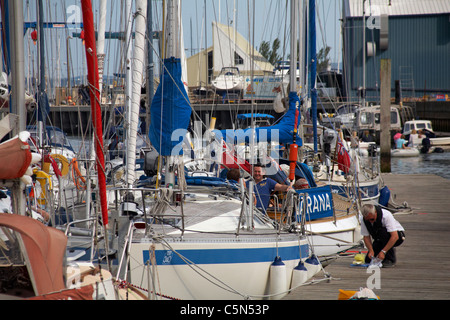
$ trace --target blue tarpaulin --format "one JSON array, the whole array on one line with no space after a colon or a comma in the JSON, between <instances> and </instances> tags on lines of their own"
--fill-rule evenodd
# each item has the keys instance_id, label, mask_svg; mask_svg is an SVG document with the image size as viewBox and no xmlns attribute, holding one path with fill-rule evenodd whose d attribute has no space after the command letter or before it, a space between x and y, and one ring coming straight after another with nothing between
<instances>
[{"instance_id":1,"label":"blue tarpaulin","mask_svg":"<svg viewBox=\"0 0 450 320\"><path fill-rule=\"evenodd\" d=\"M289 94L289 109L279 122L276 125L255 128L255 142L265 142L278 141L279 143L288 144L293 142L293 134L295 125L296 103L300 104L300 100L298 96L294 91ZM231 129L225 130L214 130L216 137L222 137L228 143L238 144L241 143L250 143L253 128L243 130L241 129L235 130ZM297 134L296 139L297 146L302 146L302 140ZM298 123L300 123L300 114L299 116Z\"/></svg>"},{"instance_id":2,"label":"blue tarpaulin","mask_svg":"<svg viewBox=\"0 0 450 320\"><path fill-rule=\"evenodd\" d=\"M160 83L154 96L151 106L151 122L149 130L149 137L152 144L161 156L182 155L182 150L181 145L190 121L191 111L190 103L183 83L181 79L181 64L180 60L173 57L164 60L164 71L161 77Z\"/></svg>"}]
</instances>

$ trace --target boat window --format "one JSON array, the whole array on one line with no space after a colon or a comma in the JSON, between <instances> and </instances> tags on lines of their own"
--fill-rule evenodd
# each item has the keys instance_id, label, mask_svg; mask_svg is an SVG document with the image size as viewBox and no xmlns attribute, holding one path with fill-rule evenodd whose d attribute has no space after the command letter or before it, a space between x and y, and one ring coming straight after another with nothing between
<instances>
[{"instance_id":1,"label":"boat window","mask_svg":"<svg viewBox=\"0 0 450 320\"><path fill-rule=\"evenodd\" d=\"M432 130L431 123L427 123L427 128L430 130Z\"/></svg>"},{"instance_id":2,"label":"boat window","mask_svg":"<svg viewBox=\"0 0 450 320\"><path fill-rule=\"evenodd\" d=\"M392 111L391 114L391 124L396 124L398 120L397 113L394 111ZM376 113L375 115L374 113L375 123L376 124L380 124L380 113Z\"/></svg>"},{"instance_id":3,"label":"boat window","mask_svg":"<svg viewBox=\"0 0 450 320\"><path fill-rule=\"evenodd\" d=\"M399 121L398 120L397 112L393 111L391 113L391 124L395 124Z\"/></svg>"},{"instance_id":4,"label":"boat window","mask_svg":"<svg viewBox=\"0 0 450 320\"><path fill-rule=\"evenodd\" d=\"M366 112L362 112L360 117L360 121L362 125L365 125L372 124L373 120L373 114L371 113Z\"/></svg>"},{"instance_id":5,"label":"boat window","mask_svg":"<svg viewBox=\"0 0 450 320\"><path fill-rule=\"evenodd\" d=\"M417 129L419 130L427 128L426 127L425 123L417 123Z\"/></svg>"},{"instance_id":6,"label":"boat window","mask_svg":"<svg viewBox=\"0 0 450 320\"><path fill-rule=\"evenodd\" d=\"M50 131L49 140L50 138L50 144L59 145L64 146L66 143L66 141L64 133L56 131Z\"/></svg>"},{"instance_id":7,"label":"boat window","mask_svg":"<svg viewBox=\"0 0 450 320\"><path fill-rule=\"evenodd\" d=\"M408 123L406 123L404 128L404 132L409 132L410 130L410 124Z\"/></svg>"}]
</instances>

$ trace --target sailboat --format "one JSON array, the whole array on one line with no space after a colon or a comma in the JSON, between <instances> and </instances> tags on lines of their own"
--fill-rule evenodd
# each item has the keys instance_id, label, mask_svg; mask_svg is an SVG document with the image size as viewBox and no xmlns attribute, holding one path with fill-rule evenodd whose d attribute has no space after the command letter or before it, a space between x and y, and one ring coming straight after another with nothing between
<instances>
[{"instance_id":1,"label":"sailboat","mask_svg":"<svg viewBox=\"0 0 450 320\"><path fill-rule=\"evenodd\" d=\"M292 289L305 283L322 269L316 258L311 259L311 248L301 228L285 228L255 209L252 201L248 201L242 181L234 185L217 177L189 176L185 175L181 144L187 131L191 110L190 103L181 80L181 65L177 43L180 25L179 11L180 5L178 0L167 1L167 31L170 35L160 83L151 105L152 119L149 137L161 160L155 186L117 189L119 219L125 223L123 238L126 242L120 257L118 274L123 280L140 287L156 298L179 299L280 299Z\"/></svg>"},{"instance_id":2,"label":"sailboat","mask_svg":"<svg viewBox=\"0 0 450 320\"><path fill-rule=\"evenodd\" d=\"M25 187L32 184L32 169L41 159L40 154L32 153L28 141L31 133L23 130L25 126L25 119L18 116L15 126L8 125L7 121L1 121L2 132L1 138L10 131L19 132L16 136L0 144L1 166L0 178L3 185L11 189L13 213L0 212L0 242L1 252L0 259L1 273L6 276L0 280L3 294L2 298L19 298L45 300L104 299L118 299L120 290L125 297L125 291L117 287L112 275L105 270L97 269L91 264L73 264L67 265L66 254L67 236L61 231L46 225L37 219L26 216ZM13 111L20 111L23 105L20 98L23 94L21 88L24 78L20 63L21 53L23 58L23 34L20 30L23 26L22 3L18 0L7 10L12 10L15 20L13 34L14 52L18 53L12 68L15 80L13 106ZM90 22L91 39L93 39L92 6L90 0L82 0L83 14ZM8 117L14 118L15 114L11 113Z\"/></svg>"},{"instance_id":3,"label":"sailboat","mask_svg":"<svg viewBox=\"0 0 450 320\"><path fill-rule=\"evenodd\" d=\"M306 103L298 98L297 93L293 91L288 94L291 102L287 111L275 125L265 126L240 130L216 130L215 136L223 137L227 144L231 144L228 149L239 149L241 145L252 146L258 151L251 152L251 156L262 153L267 157L261 162L267 165L266 169L269 177L282 184L289 184L289 180L307 179L308 189L296 191L297 195L304 196L307 200L305 209L301 198L296 205L299 209L295 221L304 219L305 227L315 254L320 258L326 259L359 244L361 237L359 233L358 210L358 191L344 189L343 182L348 183L346 179L323 180L318 177L316 172L312 172L304 159L297 159L298 150L302 149L304 155L307 148L298 134L306 131L306 126L298 114L300 109L307 107ZM308 37L310 43L309 48L312 63L310 80L311 96L313 111L313 116L317 114L317 97L315 90L315 41L315 26L311 25L308 29L310 33ZM270 157L271 152L264 149L264 144L258 145L260 141L266 142L266 146L277 142L284 145L289 151L288 159ZM305 80L299 76L301 68L296 67L297 71L288 73L290 83L294 83L298 79ZM266 213L273 219L280 219L280 211L273 207ZM309 10L311 18L304 20L313 23L315 11L314 1L310 1ZM288 173L283 173L282 166L289 166ZM358 186L360 191L365 190L366 186L360 183ZM296 64L296 59L292 57L291 64ZM306 14L306 2L302 9ZM297 42L294 36L290 43ZM250 170L246 169L247 173L251 175ZM299 87L304 88L304 82ZM283 203L280 207L285 208Z\"/></svg>"},{"instance_id":4,"label":"sailboat","mask_svg":"<svg viewBox=\"0 0 450 320\"><path fill-rule=\"evenodd\" d=\"M321 184L330 185L334 193L351 201L354 199L365 202L373 201L377 202L380 196L380 192L383 188L375 152L367 159L362 159L356 149L352 149L344 138L342 131L332 130L325 127L320 138L322 147L322 153L321 162L318 158L319 137L318 132L317 109L316 70L317 65L316 42L316 30L314 10L315 6L315 1L309 1L309 52L310 69L309 84L309 90L311 90L311 103L313 142L313 160L308 162L316 168L315 173L316 180Z\"/></svg>"}]
</instances>

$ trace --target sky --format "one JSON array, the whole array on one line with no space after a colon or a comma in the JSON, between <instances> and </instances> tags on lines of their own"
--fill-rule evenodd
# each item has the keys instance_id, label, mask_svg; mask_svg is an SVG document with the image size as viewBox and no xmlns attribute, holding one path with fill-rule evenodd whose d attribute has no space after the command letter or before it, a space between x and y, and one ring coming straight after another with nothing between
<instances>
[{"instance_id":1,"label":"sky","mask_svg":"<svg viewBox=\"0 0 450 320\"><path fill-rule=\"evenodd\" d=\"M208 28L208 46L212 46L212 34L211 30L212 20L233 26L237 25L237 31L248 40L252 38L252 25L249 26L249 16L252 16L253 10L252 8L253 2L256 4L254 12L256 17L254 24L255 28L255 37L254 44L258 49L262 41L267 41L272 42L276 37L281 40L285 38L285 22L289 20L289 13L286 21L286 2L288 7L289 12L290 1L278 0L206 0L207 19L206 24ZM319 49L323 47L325 43L333 49L330 55L331 60L338 59L338 53L336 49L339 45L339 20L341 13L341 0L317 0L316 9L318 16L317 27L318 25L318 34L317 45ZM182 11L184 30L185 48L186 46L188 57L191 53L191 47L194 54L199 48L204 49L204 6L205 0L183 0L182 5ZM234 17L233 10L236 4L236 23L233 22ZM251 14L249 15L249 5ZM190 35L192 29L192 38Z\"/></svg>"},{"instance_id":2,"label":"sky","mask_svg":"<svg viewBox=\"0 0 450 320\"><path fill-rule=\"evenodd\" d=\"M271 42L276 38L285 39L285 31L286 11L286 6L290 7L290 1L282 0L182 0L182 12L185 49L187 57L204 49L205 45L205 1L206 3L206 25L207 47L212 46L212 21L217 21L237 27L238 32L251 42L251 37L254 29L255 36L254 44L257 49L263 40ZM69 57L72 76L86 74L85 69L84 47L81 40L68 37L74 32L80 32L79 29L46 30L46 56L47 72L55 77L67 78L67 53ZM319 49L327 45L332 48L329 56L332 62L341 60L340 51L340 29L339 18L341 14L341 0L316 0L317 22L317 48ZM81 19L81 0L44 0L45 22L51 22L76 21ZM120 31L122 15L121 0L109 0L106 31ZM25 36L25 46L26 76L36 72L37 56L37 46L32 43L29 30ZM117 67L123 58L117 49L119 45L117 40L108 40L106 44L106 50L109 57L109 65L105 69L105 73L109 74L118 73ZM36 0L24 0L24 21L36 21ZM161 26L161 0L153 0L159 6L153 11L155 31ZM94 12L94 20L97 21L99 1L93 0ZM253 3L255 3L254 22L248 18L253 16ZM289 55L289 47L286 45L285 56ZM67 41L70 48L69 53L66 49ZM234 8L236 8L236 18L234 22Z\"/></svg>"}]
</instances>

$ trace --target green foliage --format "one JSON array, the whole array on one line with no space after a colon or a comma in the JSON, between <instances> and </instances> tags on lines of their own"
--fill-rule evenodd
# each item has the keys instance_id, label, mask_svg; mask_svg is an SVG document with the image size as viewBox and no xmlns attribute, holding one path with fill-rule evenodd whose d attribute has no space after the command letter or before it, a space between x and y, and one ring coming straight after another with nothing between
<instances>
[{"instance_id":1,"label":"green foliage","mask_svg":"<svg viewBox=\"0 0 450 320\"><path fill-rule=\"evenodd\" d=\"M324 48L322 48L318 51L317 56L317 72L326 71L328 66L330 65L330 60L328 56L329 53L331 49L331 47L327 46Z\"/></svg>"},{"instance_id":2,"label":"green foliage","mask_svg":"<svg viewBox=\"0 0 450 320\"><path fill-rule=\"evenodd\" d=\"M270 48L270 43L267 41L262 41L259 51L261 55L267 59L271 64L275 64L277 61L281 60L281 55L277 54L280 47L280 41L277 37L273 42L271 47Z\"/></svg>"}]
</instances>

